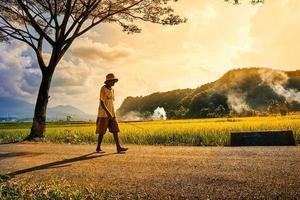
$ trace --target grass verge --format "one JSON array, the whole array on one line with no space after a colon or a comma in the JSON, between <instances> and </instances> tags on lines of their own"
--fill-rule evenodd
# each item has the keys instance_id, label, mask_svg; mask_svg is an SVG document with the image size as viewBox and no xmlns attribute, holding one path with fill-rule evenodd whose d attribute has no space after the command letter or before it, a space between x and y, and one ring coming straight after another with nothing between
<instances>
[{"instance_id":1,"label":"grass verge","mask_svg":"<svg viewBox=\"0 0 300 200\"><path fill-rule=\"evenodd\" d=\"M300 142L300 115L290 115L288 116L254 117L236 118L197 119L193 120L178 120L156 121L142 122L120 123L120 127L121 131L120 136L122 143L132 144L153 145L172 145L205 146L224 146L229 145L230 136L230 132L241 131L280 130L292 130L297 141ZM97 140L97 136L95 133L95 123L84 123L72 122L70 123L48 123L44 140L45 142L79 144L94 144ZM2 123L0 126L0 143L21 141L29 134L31 123ZM104 143L110 144L114 143L112 135L108 132L104 139Z\"/></svg>"}]
</instances>

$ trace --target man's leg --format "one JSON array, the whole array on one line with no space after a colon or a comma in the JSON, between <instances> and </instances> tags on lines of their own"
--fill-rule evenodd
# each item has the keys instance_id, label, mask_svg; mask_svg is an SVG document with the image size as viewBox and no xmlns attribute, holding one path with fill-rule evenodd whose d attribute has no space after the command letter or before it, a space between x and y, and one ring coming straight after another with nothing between
<instances>
[{"instance_id":1,"label":"man's leg","mask_svg":"<svg viewBox=\"0 0 300 200\"><path fill-rule=\"evenodd\" d=\"M121 147L121 146L119 142L119 139L117 131L116 133L113 133L113 135L116 145L118 154L119 153L129 150L127 149L129 148L125 148Z\"/></svg>"},{"instance_id":2,"label":"man's leg","mask_svg":"<svg viewBox=\"0 0 300 200\"><path fill-rule=\"evenodd\" d=\"M113 133L113 135L116 145L117 149L120 149L121 147L119 142L118 133Z\"/></svg>"},{"instance_id":3,"label":"man's leg","mask_svg":"<svg viewBox=\"0 0 300 200\"><path fill-rule=\"evenodd\" d=\"M101 145L103 138L103 134L99 134L98 138L98 142L96 150L97 152L101 151Z\"/></svg>"},{"instance_id":4,"label":"man's leg","mask_svg":"<svg viewBox=\"0 0 300 200\"><path fill-rule=\"evenodd\" d=\"M123 151L125 151L129 148L122 148L120 144L118 134L120 131L117 120L115 119L117 118L114 118L109 120L109 125L108 123L109 131L114 134L113 135L116 145L118 154L119 153Z\"/></svg>"},{"instance_id":5,"label":"man's leg","mask_svg":"<svg viewBox=\"0 0 300 200\"><path fill-rule=\"evenodd\" d=\"M104 118L97 118L97 122L96 133L99 134L98 139L98 141L96 151L99 152L101 151L101 145L104 135L106 132L108 125L108 119Z\"/></svg>"}]
</instances>

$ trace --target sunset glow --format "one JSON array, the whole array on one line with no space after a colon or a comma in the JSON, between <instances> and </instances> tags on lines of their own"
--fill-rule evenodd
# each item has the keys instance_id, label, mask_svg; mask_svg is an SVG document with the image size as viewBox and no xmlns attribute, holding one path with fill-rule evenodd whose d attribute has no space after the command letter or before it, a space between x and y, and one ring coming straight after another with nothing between
<instances>
[{"instance_id":1,"label":"sunset glow","mask_svg":"<svg viewBox=\"0 0 300 200\"><path fill-rule=\"evenodd\" d=\"M199 1L183 0L173 5L178 14L188 18L187 23L171 27L156 25L148 23L141 23L142 33L130 35L123 33L118 25L112 24L107 24L99 26L76 41L57 68L50 91L50 99L49 106L69 104L91 114L97 113L99 91L107 73L113 72L120 80L115 87L117 108L127 96L136 96L145 95L159 91L166 91L181 88L195 88L205 83L213 81L230 69L244 67L266 67L285 70L294 70L299 69L300 45L300 0L266 0L264 6L245 3L238 5L233 5L220 0L203 0ZM10 44L0 44L0 69L0 96L14 97L25 100L31 103L35 102L40 80L40 72L35 58L27 46L18 42L14 42Z\"/></svg>"}]
</instances>

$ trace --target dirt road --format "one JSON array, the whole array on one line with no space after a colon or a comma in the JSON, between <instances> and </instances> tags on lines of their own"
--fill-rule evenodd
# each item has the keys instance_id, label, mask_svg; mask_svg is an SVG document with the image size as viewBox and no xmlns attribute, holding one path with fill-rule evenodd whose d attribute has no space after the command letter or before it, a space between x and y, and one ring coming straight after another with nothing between
<instances>
[{"instance_id":1,"label":"dirt road","mask_svg":"<svg viewBox=\"0 0 300 200\"><path fill-rule=\"evenodd\" d=\"M13 175L15 180L32 176L37 181L45 180L57 176L81 185L93 184L102 189L109 191L124 193L138 193L141 197L154 199L159 198L210 199L256 199L273 198L286 199L300 199L300 147L182 147L144 146L130 145L127 154L115 154L115 148L111 145L104 145L103 149L107 152L102 154L94 154L95 145L80 145L19 143L0 145L0 174L8 174Z\"/></svg>"}]
</instances>

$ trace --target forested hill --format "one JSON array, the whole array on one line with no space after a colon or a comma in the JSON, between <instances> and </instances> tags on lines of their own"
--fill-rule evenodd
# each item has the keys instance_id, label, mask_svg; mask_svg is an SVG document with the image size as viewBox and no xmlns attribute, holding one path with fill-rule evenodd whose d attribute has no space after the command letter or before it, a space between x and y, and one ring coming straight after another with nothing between
<instances>
[{"instance_id":1,"label":"forested hill","mask_svg":"<svg viewBox=\"0 0 300 200\"><path fill-rule=\"evenodd\" d=\"M168 118L174 119L183 118L218 117L233 115L248 115L274 113L279 112L284 113L288 112L300 111L300 70L294 71L283 71L264 68L242 68L228 71L222 77L215 81L201 86L195 89L188 89L176 90L165 92L158 92L142 97L127 97L117 112L120 117L124 119L133 115L136 117L147 118L152 115L154 110L158 107L163 107L166 112Z\"/></svg>"}]
</instances>

